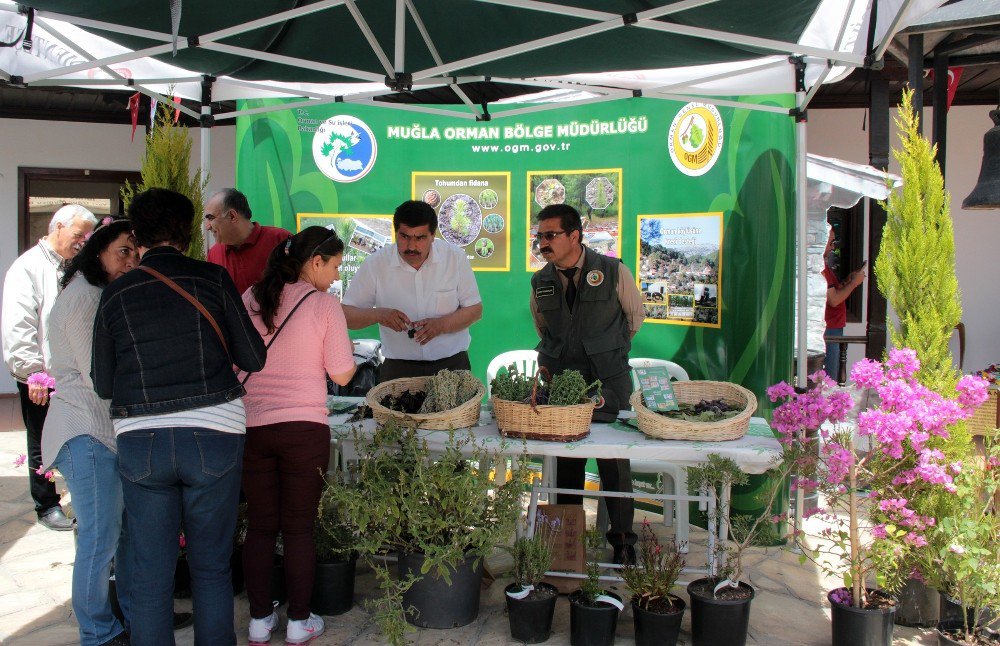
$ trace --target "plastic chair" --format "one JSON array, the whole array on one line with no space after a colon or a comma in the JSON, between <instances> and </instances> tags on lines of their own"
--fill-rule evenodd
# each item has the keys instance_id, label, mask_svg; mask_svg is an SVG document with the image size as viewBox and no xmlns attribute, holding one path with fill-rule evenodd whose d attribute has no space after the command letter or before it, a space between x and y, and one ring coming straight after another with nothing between
<instances>
[{"instance_id":1,"label":"plastic chair","mask_svg":"<svg viewBox=\"0 0 1000 646\"><path fill-rule=\"evenodd\" d=\"M631 465L632 473L653 473L660 474L664 494L687 493L687 475L686 468L659 461L650 461L632 460ZM663 525L672 526L676 515L675 540L686 553L689 533L689 510L686 503L675 504L672 500L663 500ZM676 363L667 360L651 358L634 358L629 360L629 364L632 368L639 367L665 366L672 377L679 381L688 381L689 377L685 369ZM606 510L602 498L599 503L598 517L599 526L604 527L607 522ZM638 380L633 370L632 376L633 388L639 389Z\"/></svg>"}]
</instances>

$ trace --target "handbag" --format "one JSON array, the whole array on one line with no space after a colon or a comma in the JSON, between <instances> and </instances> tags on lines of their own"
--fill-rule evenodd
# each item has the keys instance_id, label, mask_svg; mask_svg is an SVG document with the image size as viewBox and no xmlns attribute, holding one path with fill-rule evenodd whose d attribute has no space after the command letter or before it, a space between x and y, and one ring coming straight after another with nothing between
<instances>
[{"instance_id":1,"label":"handbag","mask_svg":"<svg viewBox=\"0 0 1000 646\"><path fill-rule=\"evenodd\" d=\"M275 331L271 338L266 345L264 349L269 350L274 341L298 308L302 305L305 300L314 294L319 293L317 289L309 292L302 297L292 309ZM244 385L253 373L247 373L245 377L241 380L240 384Z\"/></svg>"},{"instance_id":2,"label":"handbag","mask_svg":"<svg viewBox=\"0 0 1000 646\"><path fill-rule=\"evenodd\" d=\"M144 271L158 279L187 300L205 317L216 333L227 355L230 356L227 342L218 323L208 310L192 295L177 284L177 283L160 272L148 266L139 265L137 268Z\"/></svg>"}]
</instances>

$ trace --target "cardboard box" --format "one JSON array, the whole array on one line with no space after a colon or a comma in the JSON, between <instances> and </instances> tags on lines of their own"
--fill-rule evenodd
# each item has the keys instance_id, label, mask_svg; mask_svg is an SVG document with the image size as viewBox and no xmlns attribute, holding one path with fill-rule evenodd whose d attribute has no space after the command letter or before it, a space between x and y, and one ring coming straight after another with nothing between
<instances>
[{"instance_id":1,"label":"cardboard box","mask_svg":"<svg viewBox=\"0 0 1000 646\"><path fill-rule=\"evenodd\" d=\"M586 516L582 505L538 505L538 512L550 519L559 518L561 522L561 529L553 545L553 560L551 570L584 573L586 569L586 552L582 541L586 528ZM553 576L545 577L544 581L556 587L560 593L567 594L580 588L581 579Z\"/></svg>"}]
</instances>

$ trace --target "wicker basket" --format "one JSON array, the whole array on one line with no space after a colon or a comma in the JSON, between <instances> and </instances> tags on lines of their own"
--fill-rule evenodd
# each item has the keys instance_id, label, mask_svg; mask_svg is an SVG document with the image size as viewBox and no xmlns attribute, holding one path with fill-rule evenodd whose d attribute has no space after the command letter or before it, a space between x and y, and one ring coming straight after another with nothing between
<instances>
[{"instance_id":1,"label":"wicker basket","mask_svg":"<svg viewBox=\"0 0 1000 646\"><path fill-rule=\"evenodd\" d=\"M533 409L530 404L494 398L491 399L498 427L502 436L524 439L565 442L581 440L589 435L592 414L596 406L594 402L566 406L538 405Z\"/></svg>"},{"instance_id":2,"label":"wicker basket","mask_svg":"<svg viewBox=\"0 0 1000 646\"><path fill-rule=\"evenodd\" d=\"M998 390L994 389L990 389L988 398L975 412L971 418L967 421L967 427L971 435L985 435L989 434L998 427L997 421L998 395Z\"/></svg>"},{"instance_id":3,"label":"wicker basket","mask_svg":"<svg viewBox=\"0 0 1000 646\"><path fill-rule=\"evenodd\" d=\"M715 422L696 422L671 418L658 414L645 406L641 390L635 391L630 398L630 402L637 415L639 428L644 434L658 439L712 441L726 441L738 439L745 435L749 426L749 421L757 407L757 400L753 392L733 383L710 381L678 381L672 383L673 390L679 403L695 404L703 400L723 399L743 404L744 408L739 414L731 418Z\"/></svg>"},{"instance_id":4,"label":"wicker basket","mask_svg":"<svg viewBox=\"0 0 1000 646\"><path fill-rule=\"evenodd\" d=\"M426 391L426 385L430 377L415 377L390 380L376 386L369 391L366 397L368 404L372 410L373 418L380 424L384 423L391 417L410 423L416 424L418 428L432 430L444 430L470 428L476 425L480 416L481 401L486 388L480 383L475 396L457 407L442 412L409 414L387 408L379 403L385 395L399 396L406 391L421 392Z\"/></svg>"}]
</instances>

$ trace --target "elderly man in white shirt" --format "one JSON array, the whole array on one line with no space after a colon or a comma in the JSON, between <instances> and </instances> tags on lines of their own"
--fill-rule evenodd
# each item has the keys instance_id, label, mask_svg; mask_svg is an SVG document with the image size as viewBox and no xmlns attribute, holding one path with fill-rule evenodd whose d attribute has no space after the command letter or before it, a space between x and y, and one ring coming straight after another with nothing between
<instances>
[{"instance_id":1,"label":"elderly man in white shirt","mask_svg":"<svg viewBox=\"0 0 1000 646\"><path fill-rule=\"evenodd\" d=\"M403 377L429 376L442 369L470 369L468 350L471 338L468 328L482 317L482 303L473 272L464 250L434 236L437 229L437 216L432 206L420 201L407 201L396 208L393 220L397 243L385 247L367 258L351 281L342 302L349 329L359 329L378 323L385 359L380 372L380 382Z\"/></svg>"},{"instance_id":2,"label":"elderly man in white shirt","mask_svg":"<svg viewBox=\"0 0 1000 646\"><path fill-rule=\"evenodd\" d=\"M51 354L48 345L47 320L59 291L59 283L64 273L65 262L74 257L97 222L95 215L84 207L76 204L68 204L56 211L49 224L48 235L14 261L4 279L1 320L3 356L9 370L17 382L23 418L27 433L27 460L30 489L40 523L53 530L72 530L72 523L63 513L55 486L35 471L42 465L41 436L49 400L49 389L46 385L28 382L30 375L45 372L50 365Z\"/></svg>"}]
</instances>

